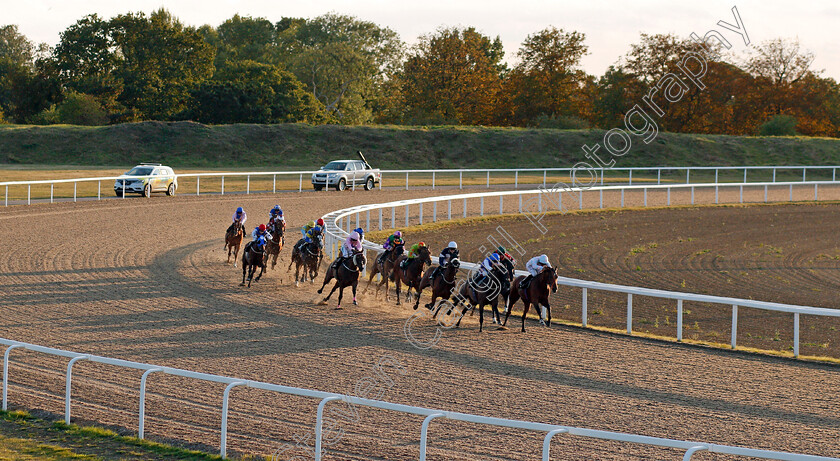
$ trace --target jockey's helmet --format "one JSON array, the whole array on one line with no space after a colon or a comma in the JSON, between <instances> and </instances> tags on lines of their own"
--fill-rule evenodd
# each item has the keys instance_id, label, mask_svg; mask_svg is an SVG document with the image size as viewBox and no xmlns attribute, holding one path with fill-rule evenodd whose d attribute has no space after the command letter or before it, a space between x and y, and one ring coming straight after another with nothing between
<instances>
[{"instance_id":1,"label":"jockey's helmet","mask_svg":"<svg viewBox=\"0 0 840 461\"><path fill-rule=\"evenodd\" d=\"M394 236L398 238L402 238L402 232L400 231L396 231L394 234Z\"/></svg>"},{"instance_id":2,"label":"jockey's helmet","mask_svg":"<svg viewBox=\"0 0 840 461\"><path fill-rule=\"evenodd\" d=\"M310 221L307 225L306 227L311 228L315 227L315 223L314 221Z\"/></svg>"},{"instance_id":3,"label":"jockey's helmet","mask_svg":"<svg viewBox=\"0 0 840 461\"><path fill-rule=\"evenodd\" d=\"M266 230L266 225L264 224L260 224L258 228L260 232L265 232Z\"/></svg>"},{"instance_id":4,"label":"jockey's helmet","mask_svg":"<svg viewBox=\"0 0 840 461\"><path fill-rule=\"evenodd\" d=\"M319 218L317 221L317 225L322 226L323 228L324 224L324 223L323 219Z\"/></svg>"},{"instance_id":5,"label":"jockey's helmet","mask_svg":"<svg viewBox=\"0 0 840 461\"><path fill-rule=\"evenodd\" d=\"M421 242L418 243L418 247L425 247L426 245L425 243L421 241Z\"/></svg>"},{"instance_id":6,"label":"jockey's helmet","mask_svg":"<svg viewBox=\"0 0 840 461\"><path fill-rule=\"evenodd\" d=\"M448 248L454 249L457 249L457 243L455 241L451 241L450 243L449 241Z\"/></svg>"},{"instance_id":7,"label":"jockey's helmet","mask_svg":"<svg viewBox=\"0 0 840 461\"><path fill-rule=\"evenodd\" d=\"M358 241L360 237L358 233L359 232L353 231L349 236L351 241Z\"/></svg>"},{"instance_id":8,"label":"jockey's helmet","mask_svg":"<svg viewBox=\"0 0 840 461\"><path fill-rule=\"evenodd\" d=\"M500 256L496 253L492 253L490 256L491 261L495 262L499 262L500 260Z\"/></svg>"},{"instance_id":9,"label":"jockey's helmet","mask_svg":"<svg viewBox=\"0 0 840 461\"><path fill-rule=\"evenodd\" d=\"M499 246L497 249L497 250L500 255L504 255L508 252L506 250L503 246Z\"/></svg>"},{"instance_id":10,"label":"jockey's helmet","mask_svg":"<svg viewBox=\"0 0 840 461\"><path fill-rule=\"evenodd\" d=\"M242 214L244 211L242 207L241 206L237 208L236 211L237 214Z\"/></svg>"},{"instance_id":11,"label":"jockey's helmet","mask_svg":"<svg viewBox=\"0 0 840 461\"><path fill-rule=\"evenodd\" d=\"M547 255L544 254L540 256L538 262L542 265L549 265L549 263Z\"/></svg>"}]
</instances>

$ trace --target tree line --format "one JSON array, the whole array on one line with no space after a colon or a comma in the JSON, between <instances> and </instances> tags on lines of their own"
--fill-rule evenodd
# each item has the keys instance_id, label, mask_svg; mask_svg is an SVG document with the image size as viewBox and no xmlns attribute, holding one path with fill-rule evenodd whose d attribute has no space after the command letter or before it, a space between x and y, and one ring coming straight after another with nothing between
<instances>
[{"instance_id":1,"label":"tree line","mask_svg":"<svg viewBox=\"0 0 840 461\"><path fill-rule=\"evenodd\" d=\"M279 21L235 15L219 26L186 26L162 8L150 14L129 13L106 19L92 13L62 31L58 45L34 44L13 25L0 27L0 123L103 125L148 120L192 120L206 124L303 122L312 124L485 125L571 129L620 127L625 114L645 97L664 75L675 71L687 52L706 52L708 65L703 80L705 88L686 86L685 95L660 119L660 130L693 133L840 136L840 90L836 81L812 69L814 53L801 49L797 40L774 39L752 47L747 56L731 56L718 47L710 52L691 40L668 34L643 35L601 77L585 73L580 61L589 51L584 33L549 26L526 37L511 64L507 63L501 40L469 27L444 27L422 36L409 48L393 30L355 17L331 13L313 18L283 18Z\"/></svg>"}]
</instances>

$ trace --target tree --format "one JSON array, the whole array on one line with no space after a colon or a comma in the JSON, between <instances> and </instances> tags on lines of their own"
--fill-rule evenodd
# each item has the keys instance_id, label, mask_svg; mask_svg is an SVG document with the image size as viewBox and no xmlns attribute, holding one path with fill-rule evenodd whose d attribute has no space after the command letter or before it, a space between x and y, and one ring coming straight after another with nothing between
<instances>
[{"instance_id":1,"label":"tree","mask_svg":"<svg viewBox=\"0 0 840 461\"><path fill-rule=\"evenodd\" d=\"M22 123L51 104L60 97L60 90L55 82L42 72L37 60L44 52L46 45L36 46L23 35L18 32L17 26L13 25L0 27L0 110L13 122Z\"/></svg>"},{"instance_id":2,"label":"tree","mask_svg":"<svg viewBox=\"0 0 840 461\"><path fill-rule=\"evenodd\" d=\"M123 89L118 100L127 106L135 108L145 117L151 119L167 120L186 110L190 91L213 74L215 50L204 41L194 28L184 26L166 11L162 9L152 13L148 19L141 13L118 16L110 21L113 40L119 59L115 73L123 83Z\"/></svg>"},{"instance_id":3,"label":"tree","mask_svg":"<svg viewBox=\"0 0 840 461\"><path fill-rule=\"evenodd\" d=\"M296 122L323 123L327 120L322 107L293 75L274 66L250 61L229 63L210 80L204 82L191 92L195 103L190 115L198 122L213 124L246 123L275 123Z\"/></svg>"},{"instance_id":4,"label":"tree","mask_svg":"<svg viewBox=\"0 0 840 461\"><path fill-rule=\"evenodd\" d=\"M344 124L368 123L373 117L370 104L380 96L380 90L390 72L399 64L403 51L403 45L395 31L351 16L327 14L310 20L291 19L287 18L277 24L278 42L285 66L292 72L323 105L326 112L334 116Z\"/></svg>"},{"instance_id":5,"label":"tree","mask_svg":"<svg viewBox=\"0 0 840 461\"><path fill-rule=\"evenodd\" d=\"M539 116L572 117L579 118L586 113L586 99L581 92L587 76L580 68L580 60L587 52L588 48L584 43L585 35L576 31L566 32L552 26L528 36L523 43L517 54L519 62L507 76L504 81L503 98L507 101L501 119L504 123L523 126L531 123Z\"/></svg>"},{"instance_id":6,"label":"tree","mask_svg":"<svg viewBox=\"0 0 840 461\"><path fill-rule=\"evenodd\" d=\"M217 68L224 66L226 62L247 61L245 60L275 65L280 63L279 48L277 44L277 32L273 23L264 18L253 18L249 16L242 17L237 14L214 29L207 27L201 28L199 32L207 42L217 49L215 64Z\"/></svg>"},{"instance_id":7,"label":"tree","mask_svg":"<svg viewBox=\"0 0 840 461\"><path fill-rule=\"evenodd\" d=\"M415 123L450 123L480 125L492 123L496 116L495 101L501 87L500 71L503 67L502 61L503 53L500 38L493 40L471 28L466 29L448 28L439 29L435 34L422 36L404 65L404 69L400 76L408 120Z\"/></svg>"},{"instance_id":8,"label":"tree","mask_svg":"<svg viewBox=\"0 0 840 461\"><path fill-rule=\"evenodd\" d=\"M761 125L758 133L762 136L795 136L797 122L794 117L787 115L773 115L768 121Z\"/></svg>"}]
</instances>

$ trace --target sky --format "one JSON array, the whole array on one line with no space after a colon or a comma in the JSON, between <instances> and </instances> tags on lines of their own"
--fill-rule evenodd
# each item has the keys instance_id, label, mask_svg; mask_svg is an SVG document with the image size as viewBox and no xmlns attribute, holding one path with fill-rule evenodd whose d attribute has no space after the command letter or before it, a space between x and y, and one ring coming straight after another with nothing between
<instances>
[{"instance_id":1,"label":"sky","mask_svg":"<svg viewBox=\"0 0 840 461\"><path fill-rule=\"evenodd\" d=\"M282 17L312 17L331 12L353 15L393 29L409 44L415 43L418 36L432 32L440 26L472 26L492 37L499 36L504 44L507 62L514 62L516 52L526 36L550 25L567 30L576 30L585 34L590 53L581 62L589 74L600 75L628 51L631 44L639 42L639 34L673 33L686 38L693 32L701 36L713 28L721 31L732 42L735 53L747 50L740 37L715 25L721 20L734 24L731 8L736 5L753 45L778 37L799 39L801 47L814 52L816 56L812 70L824 70L822 76L840 80L840 3L835 0L763 1L750 0L708 1L662 0L610 1L604 0L507 0L424 0L420 2L373 0L318 0L314 1L204 0L36 0L20 1L0 0L0 25L14 24L33 41L56 45L61 31L85 15L95 13L106 18L130 11L150 12L163 6L184 23L199 26L205 24L216 26L237 13L244 16L263 17L275 22Z\"/></svg>"}]
</instances>

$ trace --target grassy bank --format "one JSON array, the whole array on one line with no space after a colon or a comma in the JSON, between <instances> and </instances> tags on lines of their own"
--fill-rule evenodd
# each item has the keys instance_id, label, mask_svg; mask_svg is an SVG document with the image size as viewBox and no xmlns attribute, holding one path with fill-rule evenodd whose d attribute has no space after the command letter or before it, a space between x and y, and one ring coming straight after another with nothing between
<instances>
[{"instance_id":1,"label":"grassy bank","mask_svg":"<svg viewBox=\"0 0 840 461\"><path fill-rule=\"evenodd\" d=\"M584 159L581 145L602 142L603 130L549 130L475 127L313 126L300 124L207 126L189 122L144 122L102 127L0 125L0 164L81 165L99 165L128 166L144 161L160 161L177 168L194 167L207 168L282 167L288 169L307 169L335 158L353 157L356 150L363 151L371 163L380 168L454 168L458 167L501 168L536 166L566 167ZM646 145L638 139L626 155L617 159L617 166L677 166L786 164L793 165L840 164L840 140L797 137L774 138L661 133L654 142Z\"/></svg>"}]
</instances>

